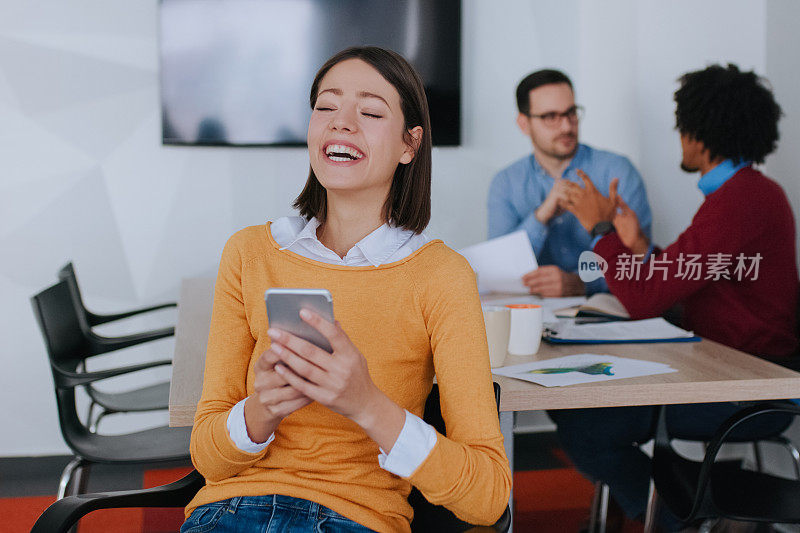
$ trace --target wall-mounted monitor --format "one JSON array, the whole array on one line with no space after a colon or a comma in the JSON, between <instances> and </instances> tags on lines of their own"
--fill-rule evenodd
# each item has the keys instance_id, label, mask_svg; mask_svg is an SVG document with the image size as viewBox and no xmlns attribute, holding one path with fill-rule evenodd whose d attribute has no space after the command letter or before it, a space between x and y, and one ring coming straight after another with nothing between
<instances>
[{"instance_id":1,"label":"wall-mounted monitor","mask_svg":"<svg viewBox=\"0 0 800 533\"><path fill-rule=\"evenodd\" d=\"M310 113L308 93L316 71L333 54L351 45L374 45L389 48L401 54L411 62L423 78L431 112L433 141L435 145L458 145L460 141L461 0L160 0L160 72L163 143L180 145L304 146Z\"/></svg>"}]
</instances>

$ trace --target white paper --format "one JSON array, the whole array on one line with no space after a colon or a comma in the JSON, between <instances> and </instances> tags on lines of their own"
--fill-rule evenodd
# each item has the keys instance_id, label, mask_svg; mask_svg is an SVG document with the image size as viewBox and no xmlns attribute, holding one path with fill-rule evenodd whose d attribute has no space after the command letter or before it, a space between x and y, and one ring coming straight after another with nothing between
<instances>
[{"instance_id":1,"label":"white paper","mask_svg":"<svg viewBox=\"0 0 800 533\"><path fill-rule=\"evenodd\" d=\"M559 339L568 340L607 341L631 341L661 339L686 338L694 337L694 333L674 326L662 318L628 321L619 321L591 324L577 324L571 321L561 320L554 329L556 333L553 336Z\"/></svg>"},{"instance_id":2,"label":"white paper","mask_svg":"<svg viewBox=\"0 0 800 533\"><path fill-rule=\"evenodd\" d=\"M607 355L601 355L584 353L528 363L492 369L492 374L519 379L539 384L548 387L564 386L583 383L599 382L627 378L676 372L677 370L666 364ZM531 371L542 370L556 370L556 373L532 373Z\"/></svg>"},{"instance_id":3,"label":"white paper","mask_svg":"<svg viewBox=\"0 0 800 533\"><path fill-rule=\"evenodd\" d=\"M520 281L523 275L537 268L538 266L530 241L525 231L521 230L465 248L459 251L467 260L477 275L479 293L500 292L519 294L529 293L528 288Z\"/></svg>"}]
</instances>

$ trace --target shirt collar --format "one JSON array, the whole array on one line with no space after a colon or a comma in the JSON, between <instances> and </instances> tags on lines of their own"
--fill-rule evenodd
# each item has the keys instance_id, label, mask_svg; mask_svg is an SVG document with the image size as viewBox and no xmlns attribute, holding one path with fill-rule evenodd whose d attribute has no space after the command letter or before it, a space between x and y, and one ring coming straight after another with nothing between
<instances>
[{"instance_id":1,"label":"shirt collar","mask_svg":"<svg viewBox=\"0 0 800 533\"><path fill-rule=\"evenodd\" d=\"M346 257L354 258L351 254L360 252L369 263L376 267L382 265L414 235L413 231L404 229L388 224L384 224L356 243L348 252ZM289 249L297 243L304 240L309 241L319 248L329 250L318 240L316 231L320 224L316 217L312 217L298 234L285 246L281 247L281 250Z\"/></svg>"},{"instance_id":2,"label":"shirt collar","mask_svg":"<svg viewBox=\"0 0 800 533\"><path fill-rule=\"evenodd\" d=\"M720 188L723 184L740 170L745 167L751 165L752 161L747 161L737 164L732 159L726 159L701 177L697 185L706 197Z\"/></svg>"},{"instance_id":3,"label":"shirt collar","mask_svg":"<svg viewBox=\"0 0 800 533\"><path fill-rule=\"evenodd\" d=\"M317 238L316 231L320 224L316 217L312 217L301 230L287 245L282 247L281 250L285 250L290 248L296 244L299 241L308 239L319 242Z\"/></svg>"},{"instance_id":4,"label":"shirt collar","mask_svg":"<svg viewBox=\"0 0 800 533\"><path fill-rule=\"evenodd\" d=\"M413 231L403 229L387 224L383 224L354 245L354 247L359 249L368 262L377 267L384 263L402 246L414 235Z\"/></svg>"}]
</instances>

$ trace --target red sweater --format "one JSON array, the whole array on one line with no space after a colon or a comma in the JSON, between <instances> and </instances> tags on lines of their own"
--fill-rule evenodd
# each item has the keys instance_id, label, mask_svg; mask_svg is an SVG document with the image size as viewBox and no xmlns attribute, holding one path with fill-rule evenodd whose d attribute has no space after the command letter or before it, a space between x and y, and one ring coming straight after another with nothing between
<instances>
[{"instance_id":1,"label":"red sweater","mask_svg":"<svg viewBox=\"0 0 800 533\"><path fill-rule=\"evenodd\" d=\"M799 285L795 254L795 227L790 205L780 185L750 167L745 167L707 197L695 215L690 226L666 250L656 250L642 267L638 280L623 276L631 251L624 246L616 233L608 234L596 244L594 251L609 263L605 276L610 290L623 304L634 320L658 316L677 303L683 306L683 326L699 335L743 351L770 359L782 359L792 355L798 345L795 323ZM753 257L760 253L757 278L754 272L736 272L737 256L744 255L747 268L753 265ZM700 254L701 273L699 277L678 260L682 253L686 261L692 254ZM714 275L708 264L716 259L711 254L731 254L716 257L729 265L724 272L730 279ZM652 266L653 276L647 279Z\"/></svg>"}]
</instances>

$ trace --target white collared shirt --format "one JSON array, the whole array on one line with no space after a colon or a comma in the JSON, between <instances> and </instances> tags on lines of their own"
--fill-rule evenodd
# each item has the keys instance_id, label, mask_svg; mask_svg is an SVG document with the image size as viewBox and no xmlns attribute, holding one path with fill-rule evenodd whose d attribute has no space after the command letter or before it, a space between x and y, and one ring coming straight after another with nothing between
<instances>
[{"instance_id":1,"label":"white collared shirt","mask_svg":"<svg viewBox=\"0 0 800 533\"><path fill-rule=\"evenodd\" d=\"M307 221L301 216L279 218L270 225L271 234L281 250L287 250L312 260L332 264L351 266L378 266L403 259L431 240L424 233L416 234L412 231L385 224L375 230L355 244L343 258L323 245L317 238L316 233L319 223L315 217ZM434 428L406 410L405 423L389 455L382 450L378 458L379 465L386 470L401 477L409 477L426 459L435 445L437 437ZM248 436L244 415L245 398L232 407L227 419L227 429L232 440L240 450L250 453L260 453L274 440L274 433L263 443L254 443Z\"/></svg>"}]
</instances>

